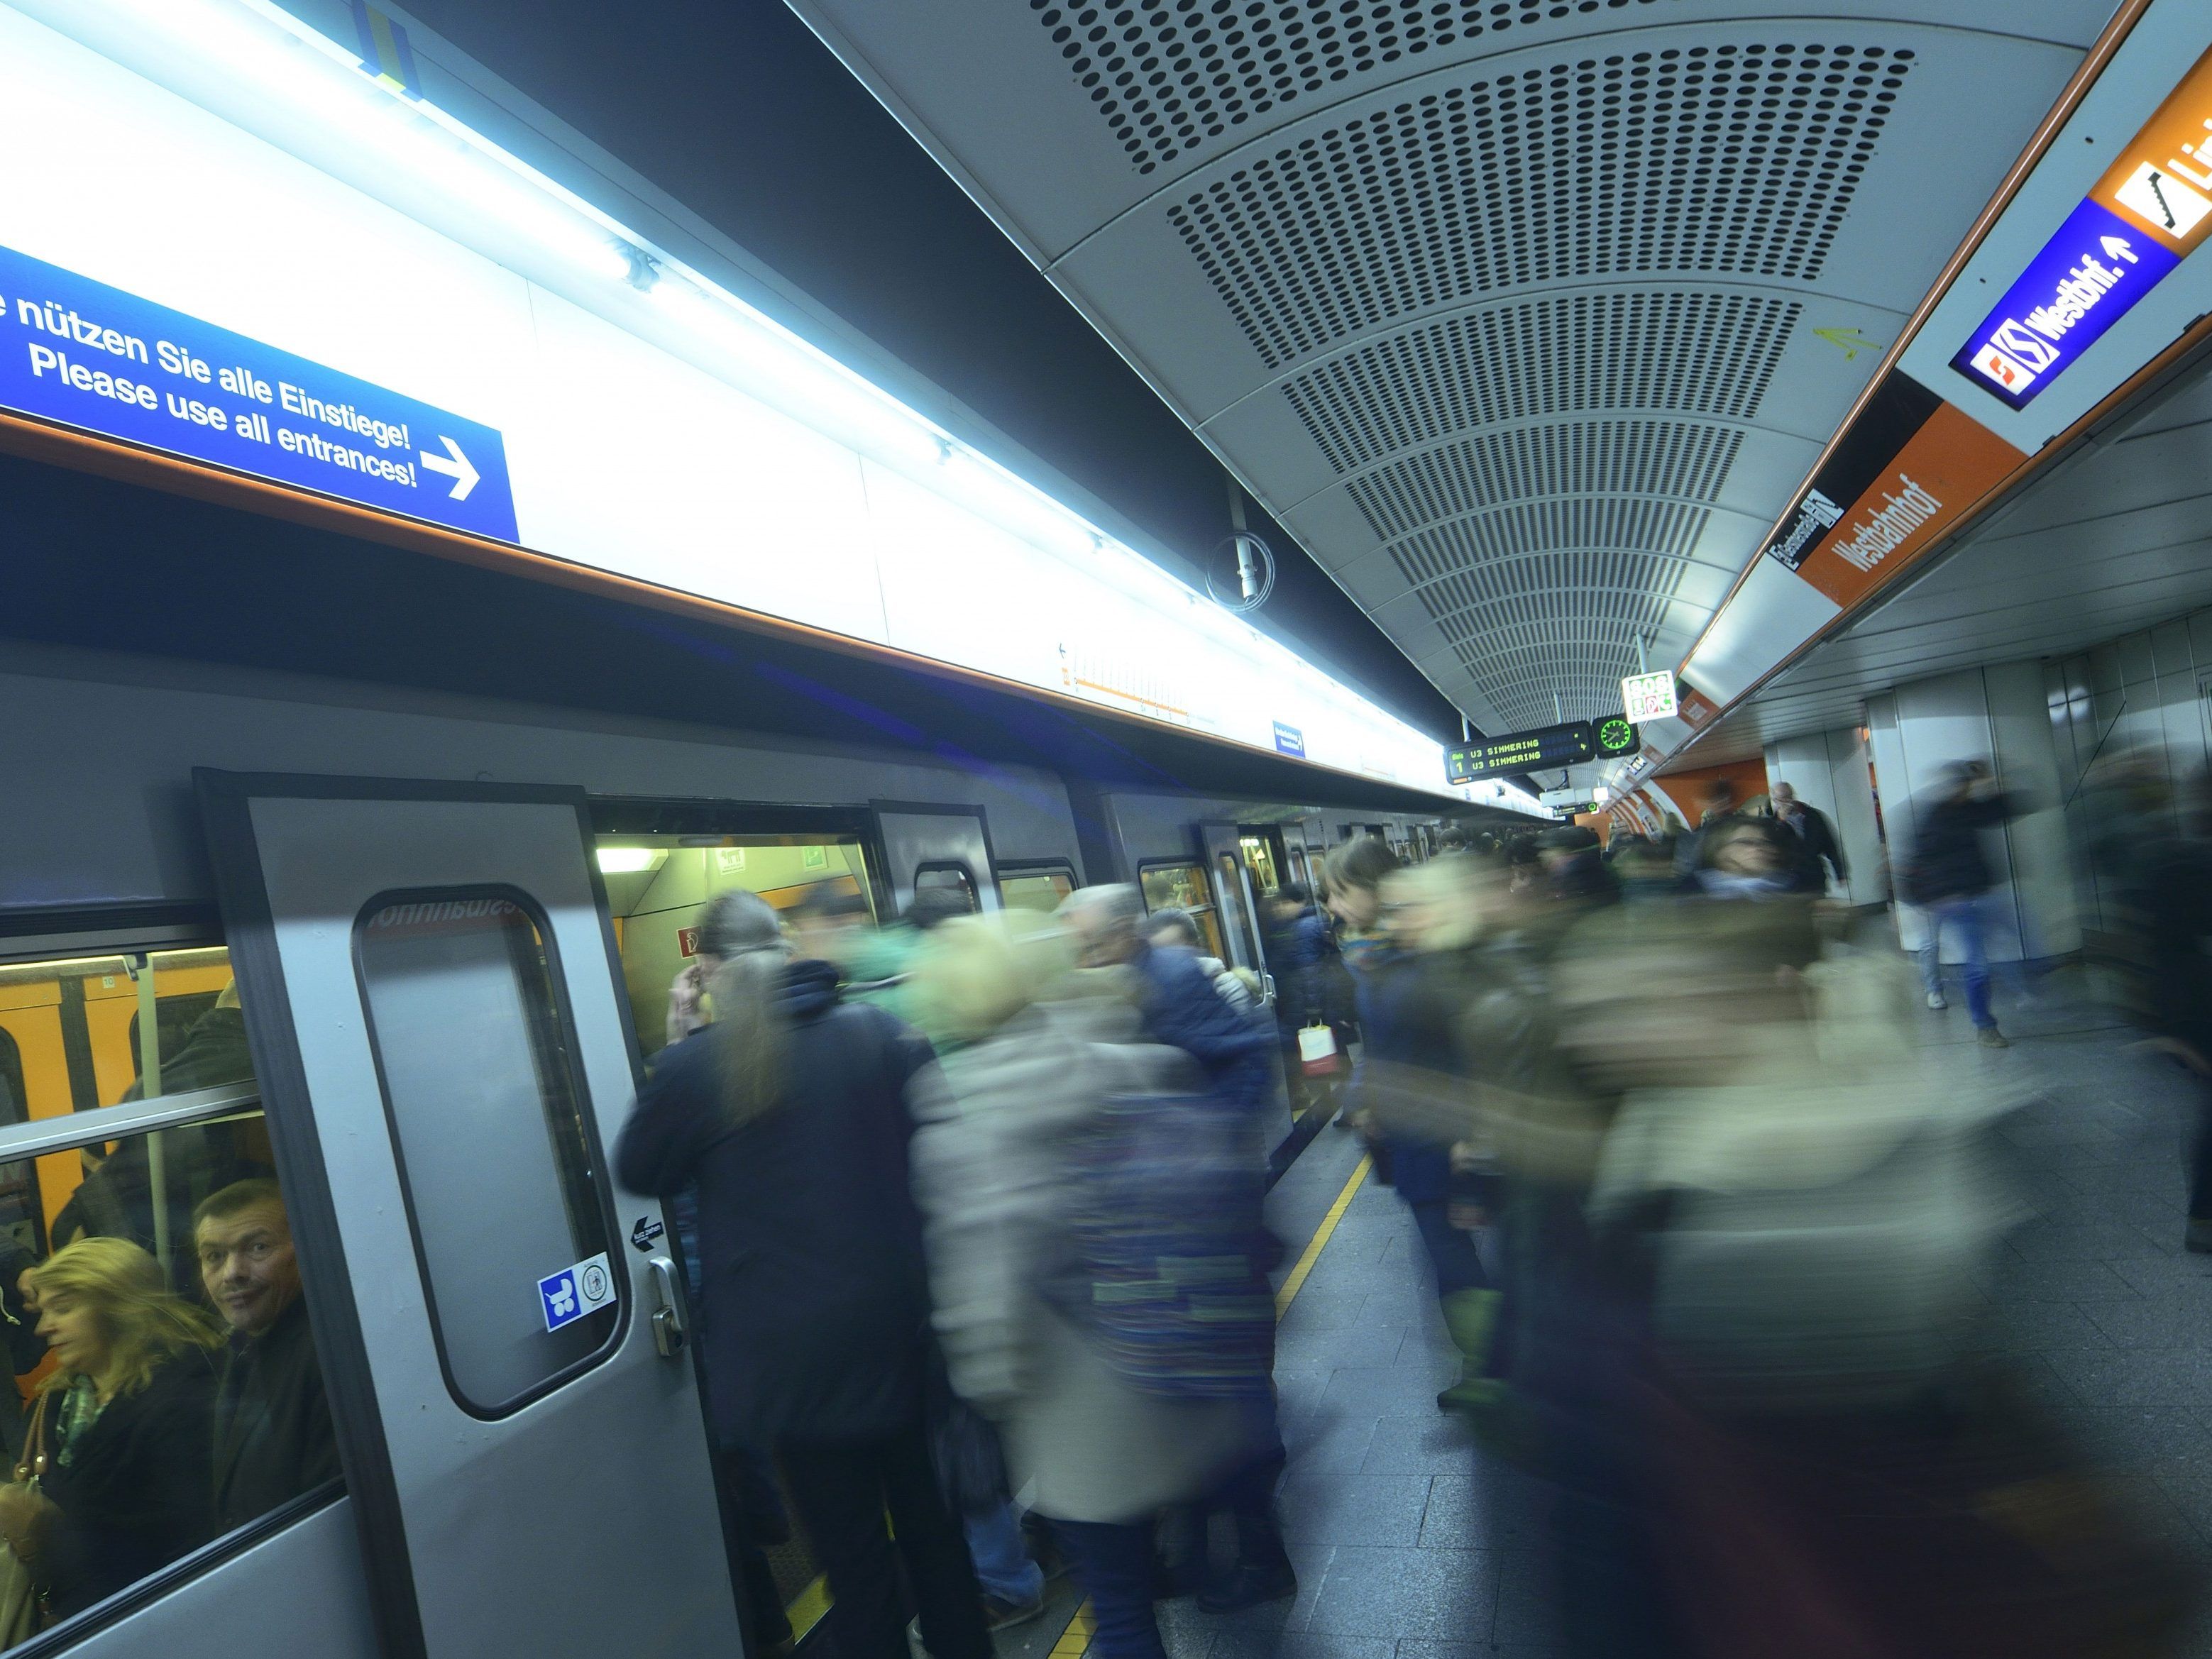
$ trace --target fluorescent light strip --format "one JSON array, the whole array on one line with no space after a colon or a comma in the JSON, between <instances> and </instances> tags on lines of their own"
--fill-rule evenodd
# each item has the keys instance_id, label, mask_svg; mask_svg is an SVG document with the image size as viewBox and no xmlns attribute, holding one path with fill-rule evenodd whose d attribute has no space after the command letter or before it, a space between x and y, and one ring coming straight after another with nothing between
<instances>
[{"instance_id":1,"label":"fluorescent light strip","mask_svg":"<svg viewBox=\"0 0 2212 1659\"><path fill-rule=\"evenodd\" d=\"M453 199L595 283L641 289L709 357L728 368L731 382L805 424L956 501L1031 545L1096 574L1102 556L1121 589L1173 619L1195 623L1209 639L1250 663L1284 673L1345 716L1406 764L1433 743L1127 545L1109 537L1052 496L953 438L927 418L431 102L406 96L366 73L360 56L269 0L70 0L56 24L70 33L103 14L179 62L210 64L304 125L336 132L429 192Z\"/></svg>"}]
</instances>

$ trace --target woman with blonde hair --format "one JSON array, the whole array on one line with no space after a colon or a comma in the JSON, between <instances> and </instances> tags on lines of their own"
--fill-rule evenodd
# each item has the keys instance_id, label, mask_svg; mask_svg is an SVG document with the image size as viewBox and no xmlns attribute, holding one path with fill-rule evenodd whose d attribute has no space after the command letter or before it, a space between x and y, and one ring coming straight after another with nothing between
<instances>
[{"instance_id":1,"label":"woman with blonde hair","mask_svg":"<svg viewBox=\"0 0 2212 1659\"><path fill-rule=\"evenodd\" d=\"M169 1291L155 1259L131 1240L93 1236L69 1244L24 1274L39 1310L37 1329L58 1364L40 1389L15 1480L0 1487L0 1537L33 1574L51 1617L67 1618L149 1575L204 1542L212 1531L212 1410L222 1333L210 1316Z\"/></svg>"}]
</instances>

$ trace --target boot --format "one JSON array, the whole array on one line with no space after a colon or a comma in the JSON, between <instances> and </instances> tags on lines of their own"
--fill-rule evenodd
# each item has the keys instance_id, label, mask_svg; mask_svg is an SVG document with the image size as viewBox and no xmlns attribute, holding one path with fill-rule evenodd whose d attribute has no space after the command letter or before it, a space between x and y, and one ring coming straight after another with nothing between
<instances>
[{"instance_id":1,"label":"boot","mask_svg":"<svg viewBox=\"0 0 2212 1659\"><path fill-rule=\"evenodd\" d=\"M1487 1375L1502 1303L1501 1292L1492 1290L1469 1289L1453 1292L1442 1298L1442 1310L1450 1340L1462 1356L1461 1378L1437 1395L1439 1410L1478 1412L1497 1403L1506 1388L1501 1379Z\"/></svg>"}]
</instances>

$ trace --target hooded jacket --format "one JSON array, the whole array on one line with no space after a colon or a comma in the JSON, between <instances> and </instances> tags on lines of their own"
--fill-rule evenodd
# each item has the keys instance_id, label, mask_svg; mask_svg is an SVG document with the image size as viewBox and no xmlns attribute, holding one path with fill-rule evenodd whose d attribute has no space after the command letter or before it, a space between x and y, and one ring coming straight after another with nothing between
<instances>
[{"instance_id":1,"label":"hooded jacket","mask_svg":"<svg viewBox=\"0 0 2212 1659\"><path fill-rule=\"evenodd\" d=\"M750 1121L733 1127L725 1108L717 1032L712 1026L664 1050L617 1143L615 1164L625 1186L665 1197L696 1183L702 1293L700 1339L714 1423L724 1443L767 1443L780 1437L830 1441L872 1439L916 1420L930 1309L920 1221L910 1189L908 1089L932 1060L920 1035L879 1008L842 1001L831 964L802 960L787 967L780 1007L787 1024L782 1081L775 1106Z\"/></svg>"}]
</instances>

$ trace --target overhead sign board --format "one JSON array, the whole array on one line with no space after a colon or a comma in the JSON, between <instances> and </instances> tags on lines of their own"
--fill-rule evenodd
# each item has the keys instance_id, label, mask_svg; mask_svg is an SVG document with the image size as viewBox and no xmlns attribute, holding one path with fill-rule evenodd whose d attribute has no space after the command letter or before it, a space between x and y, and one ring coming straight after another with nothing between
<instances>
[{"instance_id":1,"label":"overhead sign board","mask_svg":"<svg viewBox=\"0 0 2212 1659\"><path fill-rule=\"evenodd\" d=\"M2025 408L2212 233L2212 168L2203 154L2212 122L2212 52L2207 52L2123 150L2121 155L2045 244L1952 361L1952 367L2014 409Z\"/></svg>"},{"instance_id":2,"label":"overhead sign board","mask_svg":"<svg viewBox=\"0 0 2212 1659\"><path fill-rule=\"evenodd\" d=\"M1448 781L1460 783L1519 774L1538 769L1572 765L1593 759L1596 753L1595 732L1589 721L1576 721L1491 739L1480 739L1445 749Z\"/></svg>"},{"instance_id":3,"label":"overhead sign board","mask_svg":"<svg viewBox=\"0 0 2212 1659\"><path fill-rule=\"evenodd\" d=\"M1632 723L1674 716L1678 706L1673 672L1662 670L1626 677L1622 681L1625 717Z\"/></svg>"},{"instance_id":4,"label":"overhead sign board","mask_svg":"<svg viewBox=\"0 0 2212 1659\"><path fill-rule=\"evenodd\" d=\"M0 246L0 405L119 439L505 542L518 539L503 436L497 430Z\"/></svg>"},{"instance_id":5,"label":"overhead sign board","mask_svg":"<svg viewBox=\"0 0 2212 1659\"><path fill-rule=\"evenodd\" d=\"M1598 721L1575 721L1492 739L1480 739L1445 749L1447 780L1455 784L1517 775L1535 769L1572 765L1633 751L1639 738L1635 724L1619 716Z\"/></svg>"}]
</instances>

